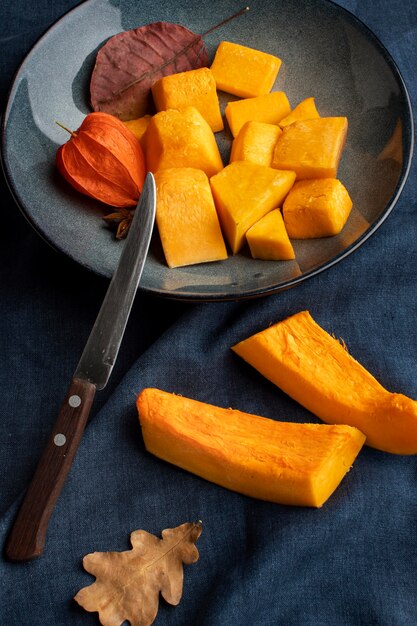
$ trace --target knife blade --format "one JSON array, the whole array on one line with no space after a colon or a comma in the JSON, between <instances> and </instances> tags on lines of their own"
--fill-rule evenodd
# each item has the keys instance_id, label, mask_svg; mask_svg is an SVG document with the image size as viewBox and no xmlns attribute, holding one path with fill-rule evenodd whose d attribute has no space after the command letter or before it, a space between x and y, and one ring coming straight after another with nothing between
<instances>
[{"instance_id":1,"label":"knife blade","mask_svg":"<svg viewBox=\"0 0 417 626\"><path fill-rule=\"evenodd\" d=\"M87 422L96 391L104 388L109 378L117 356L146 259L155 219L156 205L156 194L154 176L148 172L121 256L95 322L69 386L58 416L8 537L5 550L7 558L17 561L29 560L41 555L45 545L48 523L69 471Z\"/></svg>"}]
</instances>

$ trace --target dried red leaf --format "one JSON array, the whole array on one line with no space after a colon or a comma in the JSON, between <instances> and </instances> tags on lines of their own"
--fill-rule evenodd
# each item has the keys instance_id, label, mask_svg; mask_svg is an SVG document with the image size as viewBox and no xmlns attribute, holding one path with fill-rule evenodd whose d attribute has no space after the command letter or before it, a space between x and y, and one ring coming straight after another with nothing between
<instances>
[{"instance_id":1,"label":"dried red leaf","mask_svg":"<svg viewBox=\"0 0 417 626\"><path fill-rule=\"evenodd\" d=\"M145 114L149 109L151 87L155 81L166 75L198 68L208 65L208 54L201 36L180 25L167 22L156 22L141 27L123 32L110 38L98 52L90 84L91 103L94 111L104 111L124 120L135 119Z\"/></svg>"}]
</instances>

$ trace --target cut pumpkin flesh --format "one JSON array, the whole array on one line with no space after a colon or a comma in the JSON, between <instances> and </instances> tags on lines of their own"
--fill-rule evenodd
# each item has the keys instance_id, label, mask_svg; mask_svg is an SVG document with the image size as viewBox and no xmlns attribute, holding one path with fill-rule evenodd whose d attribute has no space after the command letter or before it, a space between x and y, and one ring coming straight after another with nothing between
<instances>
[{"instance_id":1,"label":"cut pumpkin flesh","mask_svg":"<svg viewBox=\"0 0 417 626\"><path fill-rule=\"evenodd\" d=\"M336 178L339 164L346 138L348 122L346 117L327 117L296 121L286 127L278 138L274 150L272 166L280 170L290 170L296 172L297 179L326 178Z\"/></svg>"},{"instance_id":2,"label":"cut pumpkin flesh","mask_svg":"<svg viewBox=\"0 0 417 626\"><path fill-rule=\"evenodd\" d=\"M297 105L288 115L279 122L280 127L283 128L297 121L316 118L320 117L315 105L314 97L309 97L304 100Z\"/></svg>"},{"instance_id":3,"label":"cut pumpkin flesh","mask_svg":"<svg viewBox=\"0 0 417 626\"><path fill-rule=\"evenodd\" d=\"M232 348L235 352L286 393L324 421L333 424L346 424L356 427L366 435L366 443L372 447L388 452L399 454L417 454L417 402L404 395L387 391L366 369L349 354L344 346L319 326L307 311L302 311L242 341Z\"/></svg>"},{"instance_id":4,"label":"cut pumpkin flesh","mask_svg":"<svg viewBox=\"0 0 417 626\"><path fill-rule=\"evenodd\" d=\"M295 172L279 171L272 168L247 161L234 161L210 179L211 189L224 235L228 242L233 253L237 253L245 243L245 235L249 228L270 211L281 204L295 182Z\"/></svg>"},{"instance_id":5,"label":"cut pumpkin flesh","mask_svg":"<svg viewBox=\"0 0 417 626\"><path fill-rule=\"evenodd\" d=\"M320 507L334 491L350 468L364 442L365 437L358 429L347 426L332 426L320 424L304 424L281 422L235 410L222 408L152 388L146 388L137 397L137 407L145 445L148 451L160 458L228 489L256 498L283 504Z\"/></svg>"},{"instance_id":6,"label":"cut pumpkin flesh","mask_svg":"<svg viewBox=\"0 0 417 626\"><path fill-rule=\"evenodd\" d=\"M209 181L205 173L201 170L190 168L172 168L160 170L155 173L155 179L157 194L157 202L156 221L163 249L167 263L170 268L193 264L226 259L227 253L211 191Z\"/></svg>"}]
</instances>

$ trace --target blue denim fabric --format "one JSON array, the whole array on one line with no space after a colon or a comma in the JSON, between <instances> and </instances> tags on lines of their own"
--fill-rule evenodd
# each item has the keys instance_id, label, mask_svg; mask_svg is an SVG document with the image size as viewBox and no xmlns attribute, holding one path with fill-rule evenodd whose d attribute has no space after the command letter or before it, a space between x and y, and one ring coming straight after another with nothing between
<instances>
[{"instance_id":1,"label":"blue denim fabric","mask_svg":"<svg viewBox=\"0 0 417 626\"><path fill-rule=\"evenodd\" d=\"M417 296L417 175L415 162L397 207L375 235L346 260L292 290L251 302L195 305L176 303L138 294L120 355L108 387L96 397L92 416L49 526L46 551L40 559L27 563L0 562L0 624L6 626L65 626L98 624L97 615L84 612L72 599L77 591L94 580L82 569L82 557L92 551L129 549L129 533L140 528L159 535L161 529L201 518L204 530L198 542L200 561L185 568L184 593L178 608L162 602L155 624L175 626L416 626L417 617L417 457L398 457L364 447L347 477L321 510L287 507L258 501L226 490L158 460L145 451L135 409L135 395L146 386L158 387L197 399L284 420L312 421L313 417L232 353L229 346L287 315L307 308L325 329L344 339L351 353L388 388L417 398ZM31 476L105 292L108 282L85 271L47 247L19 214L2 179L1 183L2 211L0 279L0 536L3 545L21 498ZM414 1L347 1L339 2L363 20L387 46L400 68L416 104L417 14ZM20 60L39 35L74 2L67 0L33 2L4 0L0 8L0 74L2 97Z\"/></svg>"}]
</instances>

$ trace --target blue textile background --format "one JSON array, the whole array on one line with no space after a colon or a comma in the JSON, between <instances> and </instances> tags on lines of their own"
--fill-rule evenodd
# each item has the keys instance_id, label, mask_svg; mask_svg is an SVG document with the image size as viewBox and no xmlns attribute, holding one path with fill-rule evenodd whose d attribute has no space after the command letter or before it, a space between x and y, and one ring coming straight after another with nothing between
<instances>
[{"instance_id":1,"label":"blue textile background","mask_svg":"<svg viewBox=\"0 0 417 626\"><path fill-rule=\"evenodd\" d=\"M187 521L203 520L203 533L198 542L200 560L185 570L184 595L176 609L162 601L155 624L190 626L414 626L417 622L417 457L399 457L365 448L340 487L321 510L287 507L262 502L232 493L156 459L144 451L134 403L137 392L149 385L217 404L276 418L311 421L311 415L231 353L230 345L273 322L306 308L325 329L345 339L351 353L388 388L417 398L416 356L417 214L417 173L415 160L408 182L394 211L375 235L348 259L292 290L251 302L195 305L171 302L138 293L118 361L108 387L97 396L92 418L52 518L44 556L30 563L0 562L0 625L97 625L97 615L84 612L71 598L93 579L82 568L82 556L93 551L129 549L129 532L140 528L156 534ZM83 270L49 248L33 231L16 208L3 179L1 183L0 314L0 535L3 544L22 494L32 474L107 287L106 281ZM416 107L417 15L415 0L345 0L338 2L365 22L385 44L400 68ZM0 86L3 108L14 71L28 50L49 25L77 2L66 0L47 1L3 0L0 9Z\"/></svg>"}]
</instances>

